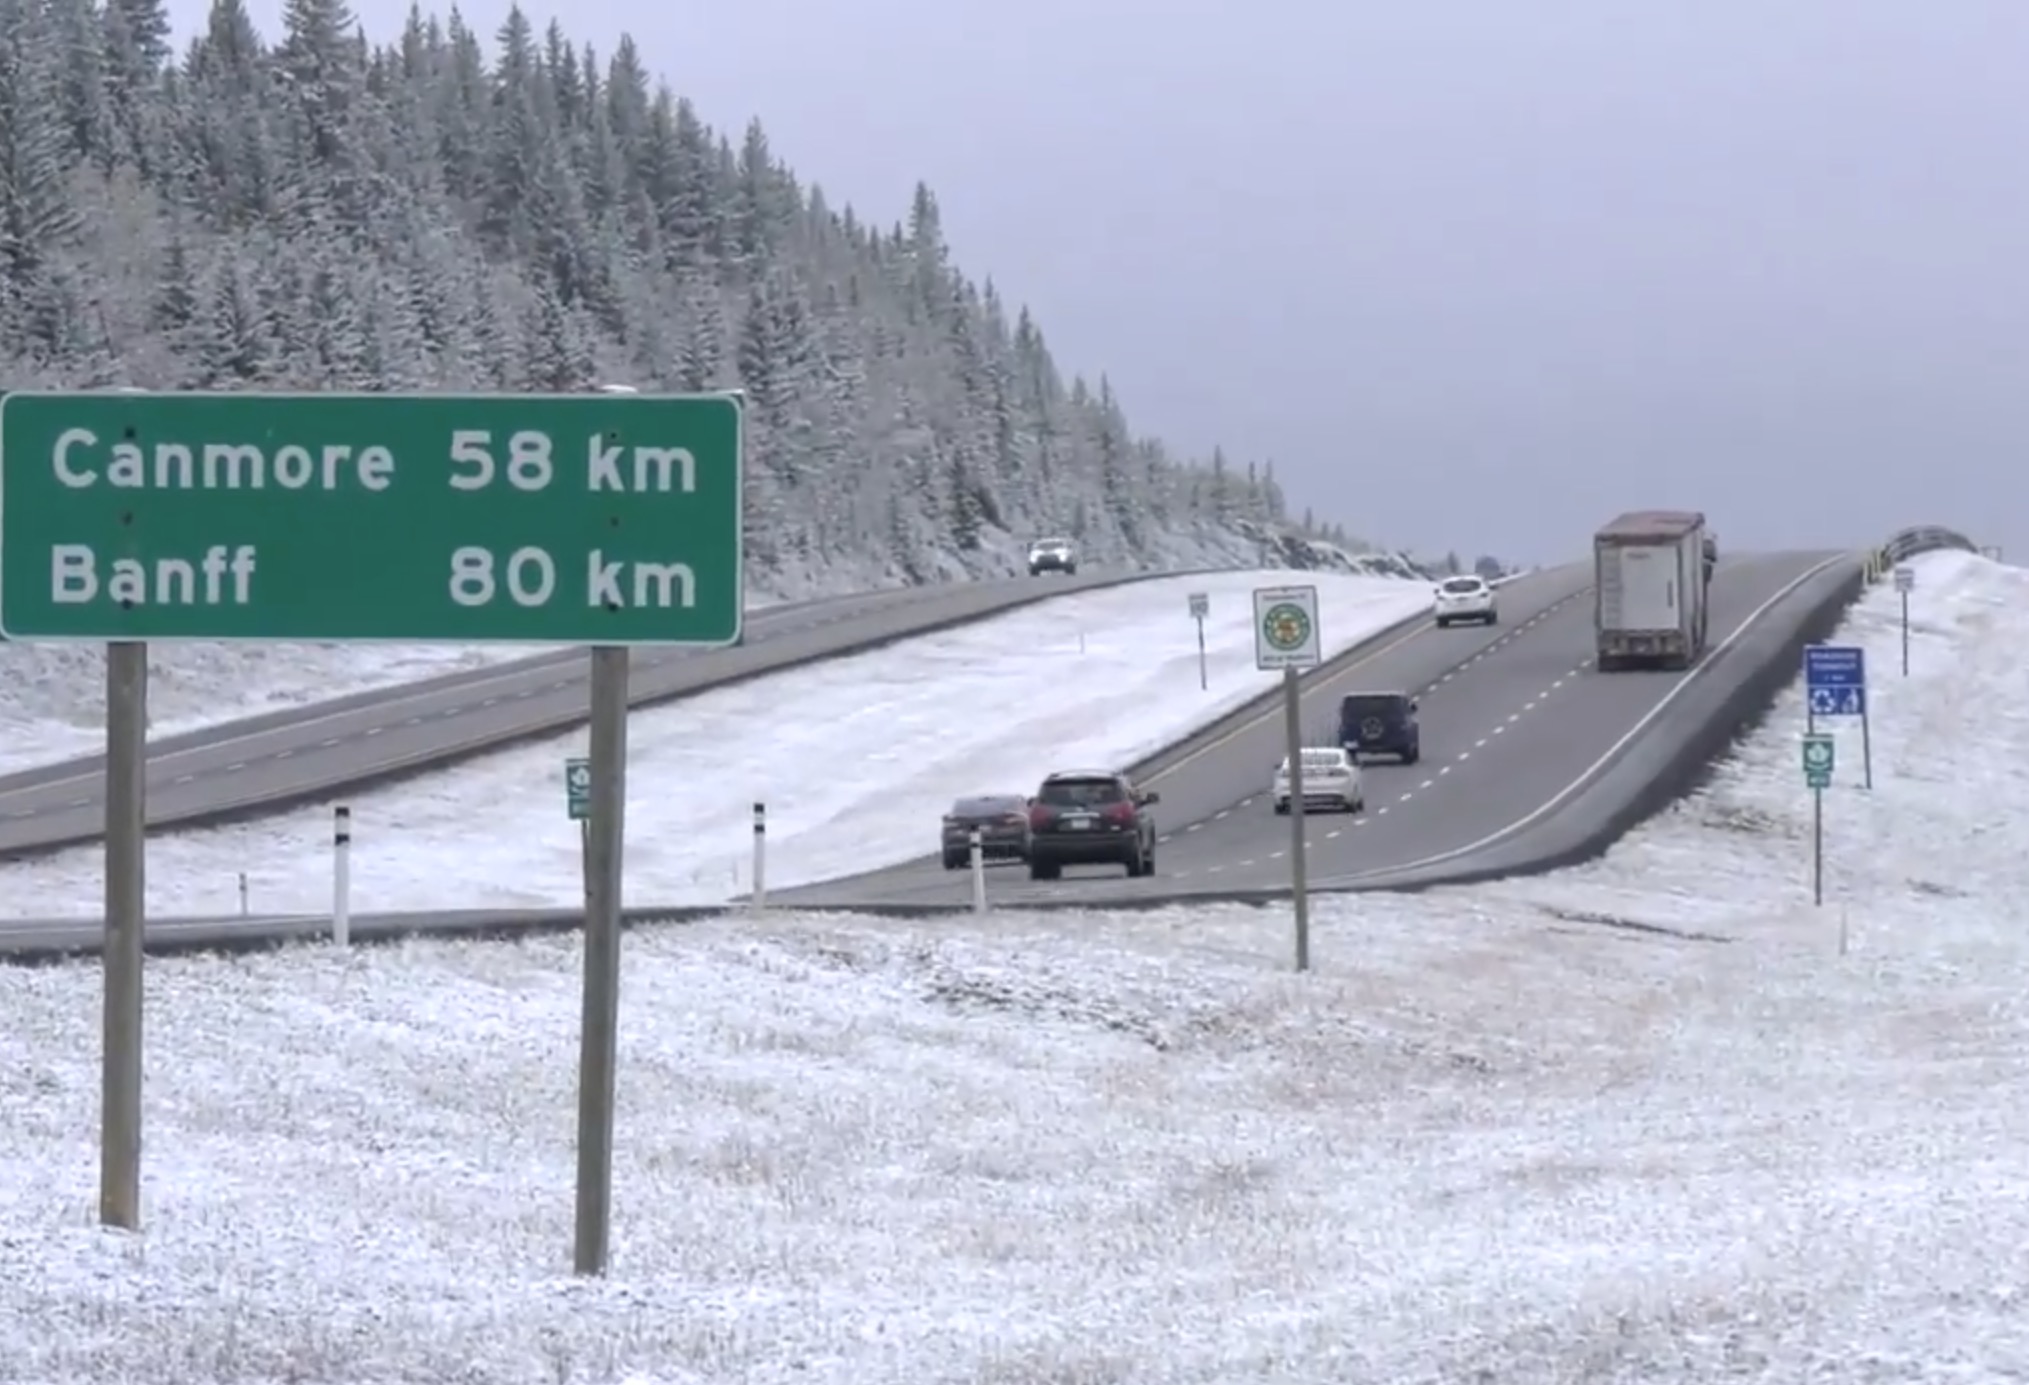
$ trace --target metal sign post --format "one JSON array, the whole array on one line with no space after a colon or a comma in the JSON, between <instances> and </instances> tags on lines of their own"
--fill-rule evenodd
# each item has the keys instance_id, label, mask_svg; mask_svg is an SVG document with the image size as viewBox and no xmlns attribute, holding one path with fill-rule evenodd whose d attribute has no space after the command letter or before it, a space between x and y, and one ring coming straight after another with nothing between
<instances>
[{"instance_id":1,"label":"metal sign post","mask_svg":"<svg viewBox=\"0 0 2029 1385\"><path fill-rule=\"evenodd\" d=\"M609 1256L619 980L629 654L625 647L599 646L591 650L591 697L589 817L577 1155L577 1184L574 1252L576 1272L582 1275L604 1274Z\"/></svg>"},{"instance_id":2,"label":"metal sign post","mask_svg":"<svg viewBox=\"0 0 2029 1385\"><path fill-rule=\"evenodd\" d=\"M1192 593L1189 597L1189 612L1196 624L1201 684L1201 691L1208 690L1208 673L1204 622L1207 617L1209 608L1208 593Z\"/></svg>"},{"instance_id":3,"label":"metal sign post","mask_svg":"<svg viewBox=\"0 0 2029 1385\"><path fill-rule=\"evenodd\" d=\"M1812 870L1814 906L1823 905L1823 794L1831 785L1835 773L1836 747L1835 738L1827 734L1807 733L1801 739L1801 765L1806 785L1813 797Z\"/></svg>"},{"instance_id":4,"label":"metal sign post","mask_svg":"<svg viewBox=\"0 0 2029 1385\"><path fill-rule=\"evenodd\" d=\"M1869 719L1864 648L1856 646L1808 645L1804 651L1807 710L1807 731L1815 733L1820 717L1857 717L1861 720L1863 760L1863 787L1871 791L1871 727Z\"/></svg>"},{"instance_id":5,"label":"metal sign post","mask_svg":"<svg viewBox=\"0 0 2029 1385\"><path fill-rule=\"evenodd\" d=\"M1913 568L1899 565L1894 572L1895 587L1900 599L1901 674L1906 677L1910 674L1910 628L1909 623L1910 597L1915 585L1915 574Z\"/></svg>"},{"instance_id":6,"label":"metal sign post","mask_svg":"<svg viewBox=\"0 0 2029 1385\"><path fill-rule=\"evenodd\" d=\"M119 640L107 646L106 818L104 856L103 1024L100 1219L104 1225L139 1231L142 1129L145 902L145 783L148 667L146 643Z\"/></svg>"},{"instance_id":7,"label":"metal sign post","mask_svg":"<svg viewBox=\"0 0 2029 1385\"><path fill-rule=\"evenodd\" d=\"M1257 668L1267 671L1279 670L1283 673L1286 741L1289 763L1292 835L1291 862L1295 931L1295 967L1300 973L1310 969L1310 938L1307 885L1307 822L1304 806L1300 675L1322 663L1316 587L1281 587L1254 590Z\"/></svg>"}]
</instances>

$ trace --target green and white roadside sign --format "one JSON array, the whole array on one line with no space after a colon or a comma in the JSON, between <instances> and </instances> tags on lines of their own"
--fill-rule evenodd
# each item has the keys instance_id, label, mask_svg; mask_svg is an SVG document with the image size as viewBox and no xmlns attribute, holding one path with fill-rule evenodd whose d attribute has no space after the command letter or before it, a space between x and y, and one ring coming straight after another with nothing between
<instances>
[{"instance_id":1,"label":"green and white roadside sign","mask_svg":"<svg viewBox=\"0 0 2029 1385\"><path fill-rule=\"evenodd\" d=\"M740 641L743 615L743 439L740 402L731 396L94 393L19 393L0 398L0 635L19 641L279 640L726 646Z\"/></svg>"},{"instance_id":2,"label":"green and white roadside sign","mask_svg":"<svg viewBox=\"0 0 2029 1385\"><path fill-rule=\"evenodd\" d=\"M564 778L568 819L576 821L588 820L590 816L591 786L591 764L588 758L574 757L566 760Z\"/></svg>"},{"instance_id":3,"label":"green and white roadside sign","mask_svg":"<svg viewBox=\"0 0 2029 1385\"><path fill-rule=\"evenodd\" d=\"M1254 595L1257 666L1261 670L1308 669L1322 663L1317 590L1313 585L1256 589Z\"/></svg>"},{"instance_id":4,"label":"green and white roadside sign","mask_svg":"<svg viewBox=\"0 0 2029 1385\"><path fill-rule=\"evenodd\" d=\"M1801 737L1801 761L1806 787L1812 790L1823 790L1831 787L1835 769L1836 755L1835 739L1831 734L1811 733Z\"/></svg>"}]
</instances>

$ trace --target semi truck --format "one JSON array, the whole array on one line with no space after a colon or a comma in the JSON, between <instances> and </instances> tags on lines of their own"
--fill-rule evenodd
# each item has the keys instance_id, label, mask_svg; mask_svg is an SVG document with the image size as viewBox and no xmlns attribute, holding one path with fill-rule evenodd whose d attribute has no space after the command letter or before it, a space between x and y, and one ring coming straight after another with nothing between
<instances>
[{"instance_id":1,"label":"semi truck","mask_svg":"<svg viewBox=\"0 0 2029 1385\"><path fill-rule=\"evenodd\" d=\"M1596 669L1605 673L1640 668L1687 669L1703 655L1707 641L1709 587L1716 564L1716 538L1707 528L1705 515L1695 511L1651 510L1622 513L1595 535Z\"/></svg>"}]
</instances>

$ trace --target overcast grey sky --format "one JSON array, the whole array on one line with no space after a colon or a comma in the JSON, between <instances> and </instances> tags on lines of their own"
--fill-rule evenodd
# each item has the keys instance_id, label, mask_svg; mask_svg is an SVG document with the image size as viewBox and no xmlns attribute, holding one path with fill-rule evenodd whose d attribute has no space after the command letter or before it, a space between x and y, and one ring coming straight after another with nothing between
<instances>
[{"instance_id":1,"label":"overcast grey sky","mask_svg":"<svg viewBox=\"0 0 2029 1385\"><path fill-rule=\"evenodd\" d=\"M1137 427L1187 449L1274 458L1292 499L1381 542L1548 560L1577 554L1593 526L1624 507L1703 507L1731 546L1860 545L1907 521L1952 522L2029 556L2028 185L2022 156L2029 130L2029 4L2021 0L1488 0L1391 5L1297 0L1033 0L989 7L938 0L743 0L705 5L575 0L564 24L605 51L629 28L655 71L722 128L760 114L783 158L874 220L898 218L919 176L937 190L960 263L1033 307L1067 369L1110 373ZM354 0L372 38L393 37L406 0ZM467 0L465 18L491 35L508 0ZM263 33L277 34L282 0L252 0ZM180 0L186 33L198 22L201 0ZM559 6L526 6L540 28Z\"/></svg>"}]
</instances>

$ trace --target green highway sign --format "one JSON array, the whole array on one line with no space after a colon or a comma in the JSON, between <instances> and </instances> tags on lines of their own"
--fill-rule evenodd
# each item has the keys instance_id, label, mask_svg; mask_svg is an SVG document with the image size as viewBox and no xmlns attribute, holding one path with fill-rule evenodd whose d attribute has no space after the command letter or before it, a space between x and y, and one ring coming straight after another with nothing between
<instances>
[{"instance_id":1,"label":"green highway sign","mask_svg":"<svg viewBox=\"0 0 2029 1385\"><path fill-rule=\"evenodd\" d=\"M730 395L464 395L19 392L0 398L0 635L13 640L165 640L732 645L741 639L743 611L743 440L740 402Z\"/></svg>"},{"instance_id":2,"label":"green highway sign","mask_svg":"<svg viewBox=\"0 0 2029 1385\"><path fill-rule=\"evenodd\" d=\"M1807 788L1814 790L1828 789L1831 785L1835 768L1836 751L1834 737L1827 734L1815 733L1803 735L1801 742L1801 763Z\"/></svg>"},{"instance_id":3,"label":"green highway sign","mask_svg":"<svg viewBox=\"0 0 2029 1385\"><path fill-rule=\"evenodd\" d=\"M589 758L573 758L565 760L565 782L567 815L570 820L587 820L590 816L591 784L591 767Z\"/></svg>"}]
</instances>

